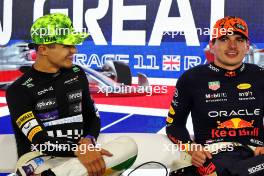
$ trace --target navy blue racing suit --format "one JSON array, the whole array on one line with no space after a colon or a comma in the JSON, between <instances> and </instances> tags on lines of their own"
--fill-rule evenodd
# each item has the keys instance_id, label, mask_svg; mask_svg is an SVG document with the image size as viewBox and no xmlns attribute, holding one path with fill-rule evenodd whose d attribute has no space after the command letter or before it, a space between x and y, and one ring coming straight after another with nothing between
<instances>
[{"instance_id":1,"label":"navy blue racing suit","mask_svg":"<svg viewBox=\"0 0 264 176\"><path fill-rule=\"evenodd\" d=\"M178 79L175 91L166 122L166 132L170 140L175 144L193 142L186 127L187 117L191 111L195 143L204 145L222 142L235 142L241 144L241 146L263 146L264 137L263 130L263 117L264 95L264 72L262 68L252 64L243 64L235 70L231 71L226 70L217 66L212 63L195 67L187 71ZM213 160L206 163L203 168L199 169L201 175L209 175L208 168L212 173L216 171L221 175L227 170L231 170L232 166L237 167L237 163L247 157L233 157L238 153L226 152L222 152L213 156ZM253 156L250 151L247 158L255 158L258 162L250 162L258 165L264 163L264 155L257 157L248 157ZM235 147L236 149L232 152L241 152L248 153L248 150ZM254 165L249 164L244 167L250 170ZM264 176L264 164L263 168L256 173L261 172ZM232 158L236 160L228 160ZM228 168L226 164L230 164ZM248 170L247 174L251 173ZM212 162L214 165L212 168Z\"/></svg>"}]
</instances>

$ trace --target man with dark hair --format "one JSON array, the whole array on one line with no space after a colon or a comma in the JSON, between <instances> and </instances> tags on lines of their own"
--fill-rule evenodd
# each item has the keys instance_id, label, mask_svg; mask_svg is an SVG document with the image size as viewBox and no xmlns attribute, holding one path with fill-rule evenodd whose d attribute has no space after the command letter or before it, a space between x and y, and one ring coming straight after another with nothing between
<instances>
[{"instance_id":1,"label":"man with dark hair","mask_svg":"<svg viewBox=\"0 0 264 176\"><path fill-rule=\"evenodd\" d=\"M100 120L98 110L95 108L94 103L90 96L86 75L80 67L73 64L73 56L77 50L75 45L82 43L89 34L76 32L72 26L72 23L69 17L60 13L44 15L35 21L31 28L31 35L33 43L28 46L37 50L37 57L35 62L31 69L16 81L8 88L6 97L12 120L13 127L17 143L18 155L20 157L36 149L40 150L46 155L58 157L77 157L86 169L90 176L97 175L95 176L103 175L106 167L102 155L111 156L113 155L104 149L100 150L96 149L95 141L99 134L100 130ZM23 169L17 171L20 176L24 172L29 175L34 173L34 169L29 165L21 167ZM81 151L81 145L89 146L93 146L93 150ZM37 165L45 161L38 159ZM50 169L46 175L53 175Z\"/></svg>"},{"instance_id":2,"label":"man with dark hair","mask_svg":"<svg viewBox=\"0 0 264 176\"><path fill-rule=\"evenodd\" d=\"M249 45L248 28L246 22L239 18L229 16L222 19L218 20L214 26L212 38L210 42L210 47L211 51L214 55L214 59L213 63L196 67L187 71L178 79L175 92L168 115L166 131L169 138L173 143L184 147L191 156L191 161L197 175L219 175L223 176L252 175L264 176L264 136L263 132L264 82L264 73L263 69L255 65L242 63L244 58L249 49ZM194 132L194 139L192 140L186 127L186 123L189 112L191 112ZM193 172L189 175L195 175Z\"/></svg>"}]
</instances>

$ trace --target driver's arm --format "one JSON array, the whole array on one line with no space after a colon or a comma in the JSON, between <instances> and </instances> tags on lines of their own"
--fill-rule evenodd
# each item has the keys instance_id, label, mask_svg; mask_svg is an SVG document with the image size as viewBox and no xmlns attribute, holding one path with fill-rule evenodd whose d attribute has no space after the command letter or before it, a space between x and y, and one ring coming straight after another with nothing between
<instances>
[{"instance_id":1,"label":"driver's arm","mask_svg":"<svg viewBox=\"0 0 264 176\"><path fill-rule=\"evenodd\" d=\"M13 126L14 130L19 131L24 134L31 143L39 149L40 145L54 145L63 144L71 149L75 147L76 149L76 145L73 141L58 138L49 136L42 123L37 117L34 111L33 104L30 98L30 95L28 95L26 90L22 86L16 85L11 85L8 89L6 95L7 102L10 113ZM50 151L46 147L46 150L41 151L49 155L58 156L74 156L74 151L68 150L61 150L61 149ZM41 148L44 149L44 147Z\"/></svg>"},{"instance_id":2,"label":"driver's arm","mask_svg":"<svg viewBox=\"0 0 264 176\"><path fill-rule=\"evenodd\" d=\"M99 135L100 130L101 126L101 123L98 109L96 107L92 98L91 97L89 90L89 83L86 77L86 75L82 70L80 75L82 79L82 95L83 93L82 100L82 113L84 121L84 136L90 136L95 138L96 140Z\"/></svg>"},{"instance_id":3,"label":"driver's arm","mask_svg":"<svg viewBox=\"0 0 264 176\"><path fill-rule=\"evenodd\" d=\"M175 93L173 97L167 119L166 120L166 131L167 135L172 142L176 144L183 143L187 143L192 140L191 139L188 131L186 127L187 120L192 104L191 92L190 90L191 86L188 79L187 75L184 73L178 80L176 86Z\"/></svg>"}]
</instances>

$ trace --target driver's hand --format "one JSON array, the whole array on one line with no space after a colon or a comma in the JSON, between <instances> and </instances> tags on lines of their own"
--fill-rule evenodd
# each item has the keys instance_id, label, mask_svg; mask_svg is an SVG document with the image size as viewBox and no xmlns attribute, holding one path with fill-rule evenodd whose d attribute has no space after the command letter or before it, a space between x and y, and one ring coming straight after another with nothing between
<instances>
[{"instance_id":1,"label":"driver's hand","mask_svg":"<svg viewBox=\"0 0 264 176\"><path fill-rule=\"evenodd\" d=\"M262 155L264 155L264 147L256 147L255 151L254 152L255 156Z\"/></svg>"},{"instance_id":2,"label":"driver's hand","mask_svg":"<svg viewBox=\"0 0 264 176\"><path fill-rule=\"evenodd\" d=\"M205 163L207 158L210 159L212 159L212 154L208 151L207 151L202 148L198 149L200 150L193 151L189 151L187 152L191 155L192 159L191 161L194 166L198 167L202 167L204 163Z\"/></svg>"},{"instance_id":3,"label":"driver's hand","mask_svg":"<svg viewBox=\"0 0 264 176\"><path fill-rule=\"evenodd\" d=\"M107 156L111 157L112 155L109 151L102 149L99 150L99 149L89 147L85 147L88 149L85 151L80 150L80 146L78 151L75 151L75 154L80 161L86 168L88 172L89 176L102 176L105 172L106 167L102 156L104 155ZM84 138L86 139L81 139L79 143L81 145L85 145L89 146L93 145L91 139Z\"/></svg>"}]
</instances>

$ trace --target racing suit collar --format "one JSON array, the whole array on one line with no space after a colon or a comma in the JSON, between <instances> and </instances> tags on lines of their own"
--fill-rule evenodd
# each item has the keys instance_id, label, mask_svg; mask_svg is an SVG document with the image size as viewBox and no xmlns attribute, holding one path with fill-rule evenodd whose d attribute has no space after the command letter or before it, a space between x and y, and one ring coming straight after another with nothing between
<instances>
[{"instance_id":1,"label":"racing suit collar","mask_svg":"<svg viewBox=\"0 0 264 176\"><path fill-rule=\"evenodd\" d=\"M210 63L209 65L209 69L217 73L226 77L235 77L239 74L245 70L246 65L243 63L242 62L241 66L234 70L227 70L218 66L213 63Z\"/></svg>"},{"instance_id":2,"label":"racing suit collar","mask_svg":"<svg viewBox=\"0 0 264 176\"><path fill-rule=\"evenodd\" d=\"M33 73L41 77L56 77L60 75L61 74L61 70L63 69L61 69L56 73L49 73L40 71L35 69L34 66L34 65L30 68L32 68Z\"/></svg>"}]
</instances>

